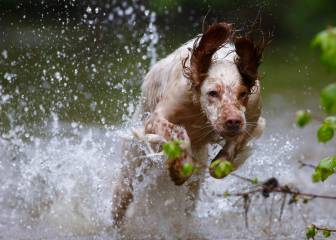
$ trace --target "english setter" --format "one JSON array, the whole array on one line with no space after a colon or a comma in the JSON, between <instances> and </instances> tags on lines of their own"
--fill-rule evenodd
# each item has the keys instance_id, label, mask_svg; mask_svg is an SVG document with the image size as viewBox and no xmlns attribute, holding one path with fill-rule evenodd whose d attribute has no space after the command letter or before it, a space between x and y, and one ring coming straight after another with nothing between
<instances>
[{"instance_id":1,"label":"english setter","mask_svg":"<svg viewBox=\"0 0 336 240\"><path fill-rule=\"evenodd\" d=\"M144 120L144 133L158 135L167 140L178 140L182 142L182 153L179 158L167 163L171 180L177 185L184 184L190 178L181 172L183 164L188 163L195 165L207 165L208 157L208 145L225 140L225 144L215 159L224 159L230 161L237 168L245 160L237 156L252 138L260 136L266 123L261 116L260 82L258 76L258 68L261 63L263 51L268 42L262 36L257 42L251 33L243 35L238 34L233 25L225 22L220 22L212 25L201 35L185 44L166 57L155 64L147 74L143 83L139 114ZM120 224L133 197L133 184L135 176L135 170L139 163L135 164L129 161L134 158L134 150L129 146L124 155L124 164L113 198L113 218L116 224ZM190 191L195 199L205 171L203 170L195 184L190 184ZM218 176L211 170L209 174L218 179Z\"/></svg>"}]
</instances>

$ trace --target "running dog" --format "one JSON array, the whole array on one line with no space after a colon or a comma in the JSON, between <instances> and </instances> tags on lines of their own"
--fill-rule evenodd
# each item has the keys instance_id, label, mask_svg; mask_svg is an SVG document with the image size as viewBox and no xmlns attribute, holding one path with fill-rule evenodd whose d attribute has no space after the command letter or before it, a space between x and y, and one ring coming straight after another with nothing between
<instances>
[{"instance_id":1,"label":"running dog","mask_svg":"<svg viewBox=\"0 0 336 240\"><path fill-rule=\"evenodd\" d=\"M164 141L177 140L181 142L182 153L178 159L167 161L168 169L171 180L177 185L185 184L189 177L183 174L182 169L183 164L188 163L201 166L207 165L208 157L208 145L225 140L225 144L215 159L224 159L230 161L236 169L245 161L237 157L243 150L248 142L253 138L260 136L264 128L265 122L261 115L260 83L258 76L258 68L262 61L263 51L269 42L262 36L255 41L255 35L251 32L243 35L238 33L230 23L222 22L213 24L202 34L182 46L165 58L156 63L147 74L143 83L139 110L137 114L143 119L145 135L160 135ZM135 176L134 172L139 163L130 162L136 155L129 145L125 152L123 161L124 165L113 196L113 218L116 224L120 224L133 197L133 184ZM190 184L190 190L195 200L203 174L195 184ZM210 175L217 177L211 170Z\"/></svg>"}]
</instances>

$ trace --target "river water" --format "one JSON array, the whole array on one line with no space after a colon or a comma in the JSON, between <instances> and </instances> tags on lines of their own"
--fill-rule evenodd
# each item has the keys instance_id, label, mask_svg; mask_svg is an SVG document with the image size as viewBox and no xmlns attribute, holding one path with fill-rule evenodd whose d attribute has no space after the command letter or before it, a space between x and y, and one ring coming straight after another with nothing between
<instances>
[{"instance_id":1,"label":"river water","mask_svg":"<svg viewBox=\"0 0 336 240\"><path fill-rule=\"evenodd\" d=\"M282 195L272 195L268 198L253 198L248 215L248 229L245 224L243 200L235 198L224 198L223 192L244 191L254 187L233 176L218 181L208 176L202 187L196 210L192 216L185 216L184 212L186 193L184 187L176 187L170 182L165 169L159 168L154 170L137 190L135 202L131 209L127 223L119 233L112 228L111 214L113 188L121 166L120 153L122 140L132 138L130 118L135 108L143 75L156 60L180 44L168 30L159 30L156 26L156 15L140 4L129 5L116 3L102 8L93 4L84 6L80 15L80 21L75 23L67 16L58 20L59 24L29 20L23 15L18 19L7 19L1 22L3 37L0 47L0 118L0 239L303 239L306 226L311 223L329 226L336 226L334 201L315 200L307 204L286 204L281 222L279 218ZM299 168L298 160L315 163L321 158L333 153L331 145L319 145L315 139L317 122L306 129L297 129L293 123L296 109L309 107L318 112L318 91L329 79L315 60L295 47L276 45L269 50L262 69L264 85L264 116L267 122L266 131L260 139L251 144L251 155L247 161L237 172L242 176L264 180L273 176L281 182L308 192L336 195L336 182L333 178L324 184L312 184L310 178L312 169ZM319 78L327 78L325 83ZM180 38L187 40L189 35Z\"/></svg>"}]
</instances>

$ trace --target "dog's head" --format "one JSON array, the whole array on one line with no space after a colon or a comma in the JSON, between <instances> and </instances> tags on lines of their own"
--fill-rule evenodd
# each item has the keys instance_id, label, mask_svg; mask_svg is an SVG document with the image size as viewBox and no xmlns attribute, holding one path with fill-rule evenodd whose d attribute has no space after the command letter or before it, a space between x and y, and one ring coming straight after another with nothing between
<instances>
[{"instance_id":1,"label":"dog's head","mask_svg":"<svg viewBox=\"0 0 336 240\"><path fill-rule=\"evenodd\" d=\"M232 25L227 23L222 22L211 25L206 32L195 41L190 58L190 65L187 66L187 60L183 62L185 76L190 79L193 91L194 97L201 105L202 109L216 132L224 137L234 137L239 135L246 129L245 110L248 103L249 96L256 84L258 77L258 68L261 62L263 50L268 42L263 38L257 42L253 41L252 34L248 34L244 36L238 36L235 32ZM220 58L216 59L213 58L215 53L224 46L232 49L235 56L233 61Z\"/></svg>"}]
</instances>

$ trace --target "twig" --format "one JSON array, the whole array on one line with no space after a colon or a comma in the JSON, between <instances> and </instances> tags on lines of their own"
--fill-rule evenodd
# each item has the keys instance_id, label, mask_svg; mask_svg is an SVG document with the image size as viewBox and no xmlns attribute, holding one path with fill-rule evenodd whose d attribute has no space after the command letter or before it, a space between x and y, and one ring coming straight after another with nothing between
<instances>
[{"instance_id":1,"label":"twig","mask_svg":"<svg viewBox=\"0 0 336 240\"><path fill-rule=\"evenodd\" d=\"M244 202L244 211L245 209L244 213L245 223L246 228L248 228L248 212L250 207L251 199L249 196L250 195L245 195L243 196Z\"/></svg>"},{"instance_id":2,"label":"twig","mask_svg":"<svg viewBox=\"0 0 336 240\"><path fill-rule=\"evenodd\" d=\"M317 230L321 231L325 231L332 232L336 233L336 229L333 229L325 227L320 227L313 224L313 225Z\"/></svg>"},{"instance_id":3,"label":"twig","mask_svg":"<svg viewBox=\"0 0 336 240\"><path fill-rule=\"evenodd\" d=\"M324 195L308 193L304 193L299 191L294 191L290 189L286 186L284 187L279 187L273 190L275 191L272 192L285 193L286 193L297 196L310 197L312 199L318 198L321 199L327 199L336 200L336 196Z\"/></svg>"},{"instance_id":4,"label":"twig","mask_svg":"<svg viewBox=\"0 0 336 240\"><path fill-rule=\"evenodd\" d=\"M318 194L301 192L298 190L291 189L288 185L280 185L277 179L273 177L268 179L255 187L253 190L241 192L232 193L226 192L224 193L224 197L241 197L244 201L243 207L244 209L244 216L246 228L248 228L248 213L250 208L252 197L256 194L261 193L264 198L268 198L271 193L282 193L283 197L280 208L280 212L279 219L281 221L286 202L287 196L288 195L292 196L287 204L297 203L300 198L303 199L304 204L308 201L315 199L323 199L336 200L336 196ZM255 183L252 179L240 176L236 174L231 174L234 176L245 181L252 183ZM317 230L323 230L331 232L336 232L336 229L331 229L319 227L316 227ZM271 213L273 206L273 200L272 198Z\"/></svg>"},{"instance_id":5,"label":"twig","mask_svg":"<svg viewBox=\"0 0 336 240\"><path fill-rule=\"evenodd\" d=\"M319 122L323 122L324 120L324 118L323 117L312 113L311 115L313 119Z\"/></svg>"},{"instance_id":6,"label":"twig","mask_svg":"<svg viewBox=\"0 0 336 240\"><path fill-rule=\"evenodd\" d=\"M234 173L229 174L231 175L242 180L252 183L255 182L253 180L246 177L244 177Z\"/></svg>"},{"instance_id":7,"label":"twig","mask_svg":"<svg viewBox=\"0 0 336 240\"><path fill-rule=\"evenodd\" d=\"M231 196L242 197L248 195L253 195L257 193L262 193L263 196L267 198L269 195L269 193L283 193L295 196L308 197L310 198L310 200L318 198L321 199L327 199L336 200L336 196L318 194L301 192L297 190L294 190L290 188L286 185L281 186L276 178L269 178L269 179L263 182L260 188L255 189L250 191L243 192L231 193L226 192L225 195L227 196ZM253 182L253 179L248 178L240 176L236 174L230 174L236 177L245 181L252 182Z\"/></svg>"},{"instance_id":8,"label":"twig","mask_svg":"<svg viewBox=\"0 0 336 240\"><path fill-rule=\"evenodd\" d=\"M287 197L287 193L284 193L284 195L282 201L280 211L279 218L280 222L283 214L286 201Z\"/></svg>"},{"instance_id":9,"label":"twig","mask_svg":"<svg viewBox=\"0 0 336 240\"><path fill-rule=\"evenodd\" d=\"M315 169L316 167L316 166L312 164L304 163L304 162L300 160L298 161L300 165L300 168L305 167L307 167Z\"/></svg>"},{"instance_id":10,"label":"twig","mask_svg":"<svg viewBox=\"0 0 336 240\"><path fill-rule=\"evenodd\" d=\"M284 193L296 196L309 197L312 199L325 199L336 200L336 196L325 195L309 193L306 193L298 191L292 190L287 186L281 186L271 189L267 189L267 193ZM269 195L265 196L264 194L265 192L265 188L263 187L261 188L256 189L249 191L244 192L230 193L226 192L225 195L226 196L239 197L243 197L247 195L253 195L257 193L263 193L263 196L267 198L268 196Z\"/></svg>"}]
</instances>

